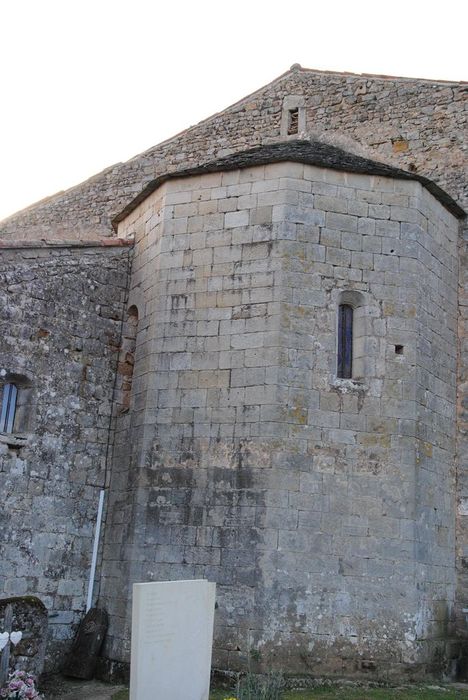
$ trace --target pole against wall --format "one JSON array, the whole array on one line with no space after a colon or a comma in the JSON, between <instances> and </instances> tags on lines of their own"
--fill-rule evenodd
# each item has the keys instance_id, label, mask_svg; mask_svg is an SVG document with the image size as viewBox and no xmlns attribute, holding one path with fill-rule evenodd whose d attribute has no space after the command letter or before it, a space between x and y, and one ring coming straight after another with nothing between
<instances>
[{"instance_id":1,"label":"pole against wall","mask_svg":"<svg viewBox=\"0 0 468 700\"><path fill-rule=\"evenodd\" d=\"M97 558L99 545L100 531L102 518L104 499L105 491L101 489L99 497L98 511L96 521L94 540L92 558L89 580L88 589L86 608L86 613L90 610L92 603Z\"/></svg>"}]
</instances>

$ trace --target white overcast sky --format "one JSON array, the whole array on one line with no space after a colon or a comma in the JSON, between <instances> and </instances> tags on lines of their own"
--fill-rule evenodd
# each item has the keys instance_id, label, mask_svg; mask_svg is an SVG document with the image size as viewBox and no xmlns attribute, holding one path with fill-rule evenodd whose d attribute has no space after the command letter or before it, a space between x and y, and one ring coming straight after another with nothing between
<instances>
[{"instance_id":1,"label":"white overcast sky","mask_svg":"<svg viewBox=\"0 0 468 700\"><path fill-rule=\"evenodd\" d=\"M190 0L0 0L0 219L54 192L70 187L110 165L129 158L222 109L277 77L295 63L311 68L452 80L468 80L468 57L466 35L468 13L466 0L390 0L319 0Z\"/></svg>"}]
</instances>

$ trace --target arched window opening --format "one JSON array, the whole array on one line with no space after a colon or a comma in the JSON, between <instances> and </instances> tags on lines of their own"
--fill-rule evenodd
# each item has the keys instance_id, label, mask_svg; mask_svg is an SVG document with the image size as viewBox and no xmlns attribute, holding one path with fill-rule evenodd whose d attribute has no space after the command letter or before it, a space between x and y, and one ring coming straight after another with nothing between
<instances>
[{"instance_id":1,"label":"arched window opening","mask_svg":"<svg viewBox=\"0 0 468 700\"><path fill-rule=\"evenodd\" d=\"M128 411L130 407L135 357L136 341L137 337L139 316L137 307L133 305L129 307L123 329L122 338L121 354L118 371L121 378L121 413Z\"/></svg>"},{"instance_id":2,"label":"arched window opening","mask_svg":"<svg viewBox=\"0 0 468 700\"><path fill-rule=\"evenodd\" d=\"M340 304L338 310L338 349L337 376L340 378L352 378L353 350L353 307L348 304Z\"/></svg>"},{"instance_id":3,"label":"arched window opening","mask_svg":"<svg viewBox=\"0 0 468 700\"><path fill-rule=\"evenodd\" d=\"M5 433L12 433L14 429L16 410L18 391L17 386L13 383L7 383L3 385L2 392L1 410L0 417L0 432Z\"/></svg>"},{"instance_id":4,"label":"arched window opening","mask_svg":"<svg viewBox=\"0 0 468 700\"><path fill-rule=\"evenodd\" d=\"M337 338L336 343L336 379L351 379L356 383L360 385L381 373L383 351L384 351L381 327L381 309L369 294L356 290L340 290L334 298L335 304Z\"/></svg>"}]
</instances>

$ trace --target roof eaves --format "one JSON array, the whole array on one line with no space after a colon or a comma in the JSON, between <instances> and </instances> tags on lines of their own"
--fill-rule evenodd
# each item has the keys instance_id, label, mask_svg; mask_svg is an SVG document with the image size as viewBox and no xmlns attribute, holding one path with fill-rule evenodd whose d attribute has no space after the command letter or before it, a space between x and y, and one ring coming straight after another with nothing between
<instances>
[{"instance_id":1,"label":"roof eaves","mask_svg":"<svg viewBox=\"0 0 468 700\"><path fill-rule=\"evenodd\" d=\"M115 231L119 223L125 219L136 207L165 182L171 179L224 171L229 171L278 162L297 162L335 170L417 181L421 183L441 204L458 218L465 218L465 212L446 192L428 178L396 168L392 166L355 155L334 146L317 141L289 140L255 147L245 151L237 152L219 159L192 168L166 173L151 181L147 185L111 222Z\"/></svg>"}]
</instances>

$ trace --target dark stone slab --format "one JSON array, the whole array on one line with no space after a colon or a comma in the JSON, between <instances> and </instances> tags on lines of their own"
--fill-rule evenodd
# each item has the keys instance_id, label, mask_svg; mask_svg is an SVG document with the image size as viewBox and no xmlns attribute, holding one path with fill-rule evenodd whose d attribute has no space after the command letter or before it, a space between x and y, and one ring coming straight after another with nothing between
<instances>
[{"instance_id":1,"label":"dark stone slab","mask_svg":"<svg viewBox=\"0 0 468 700\"><path fill-rule=\"evenodd\" d=\"M91 608L81 622L64 670L65 675L77 678L88 680L93 678L99 654L107 631L108 623L108 616L106 611L98 608Z\"/></svg>"}]
</instances>

